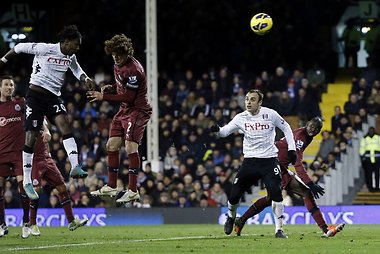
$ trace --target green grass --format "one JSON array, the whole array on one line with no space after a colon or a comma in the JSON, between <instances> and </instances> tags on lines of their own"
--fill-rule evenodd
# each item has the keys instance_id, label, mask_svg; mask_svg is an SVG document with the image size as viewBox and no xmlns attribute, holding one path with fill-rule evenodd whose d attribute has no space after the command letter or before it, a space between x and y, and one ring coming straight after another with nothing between
<instances>
[{"instance_id":1,"label":"green grass","mask_svg":"<svg viewBox=\"0 0 380 254\"><path fill-rule=\"evenodd\" d=\"M0 238L0 253L79 253L83 254L112 253L132 253L136 254L147 253L215 253L219 254L230 253L267 253L271 254L288 253L380 253L380 225L346 225L345 229L332 238L326 239L321 239L321 233L316 225L285 225L285 230L289 237L288 239L274 239L274 225L246 226L241 237L236 237L233 233L230 237L224 235L222 226L218 225L161 225L159 226L130 226L84 227L72 232L63 227L40 227L41 237L30 236L27 240L20 237L21 228L11 228L7 236Z\"/></svg>"}]
</instances>

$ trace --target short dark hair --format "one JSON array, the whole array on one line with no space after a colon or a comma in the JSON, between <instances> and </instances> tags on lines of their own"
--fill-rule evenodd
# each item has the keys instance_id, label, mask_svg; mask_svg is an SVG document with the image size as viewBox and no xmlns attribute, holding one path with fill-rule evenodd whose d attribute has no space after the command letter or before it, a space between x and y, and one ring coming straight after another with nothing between
<instances>
[{"instance_id":1,"label":"short dark hair","mask_svg":"<svg viewBox=\"0 0 380 254\"><path fill-rule=\"evenodd\" d=\"M259 102L262 101L263 101L264 96L261 90L257 89L252 89L247 92L249 93L257 93L259 97Z\"/></svg>"},{"instance_id":2,"label":"short dark hair","mask_svg":"<svg viewBox=\"0 0 380 254\"><path fill-rule=\"evenodd\" d=\"M76 25L71 25L67 26L64 26L62 30L58 33L59 42L63 42L66 40L72 40L77 39L81 40L82 37L81 34L78 29Z\"/></svg>"},{"instance_id":3,"label":"short dark hair","mask_svg":"<svg viewBox=\"0 0 380 254\"><path fill-rule=\"evenodd\" d=\"M3 80L8 79L9 79L13 80L13 76L9 75L4 75L0 77L0 84L1 84Z\"/></svg>"}]
</instances>

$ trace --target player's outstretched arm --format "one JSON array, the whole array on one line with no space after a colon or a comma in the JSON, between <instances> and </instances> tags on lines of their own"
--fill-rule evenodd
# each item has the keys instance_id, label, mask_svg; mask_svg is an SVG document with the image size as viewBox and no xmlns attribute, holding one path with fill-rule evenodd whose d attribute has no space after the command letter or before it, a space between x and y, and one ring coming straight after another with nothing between
<instances>
[{"instance_id":1,"label":"player's outstretched arm","mask_svg":"<svg viewBox=\"0 0 380 254\"><path fill-rule=\"evenodd\" d=\"M16 55L18 54L13 50L15 49L12 49L8 51L0 60L0 68L1 68L11 59Z\"/></svg>"},{"instance_id":2,"label":"player's outstretched arm","mask_svg":"<svg viewBox=\"0 0 380 254\"><path fill-rule=\"evenodd\" d=\"M217 124L212 125L209 129L210 131L211 132L216 133L214 132L219 132L220 128L221 127Z\"/></svg>"}]
</instances>

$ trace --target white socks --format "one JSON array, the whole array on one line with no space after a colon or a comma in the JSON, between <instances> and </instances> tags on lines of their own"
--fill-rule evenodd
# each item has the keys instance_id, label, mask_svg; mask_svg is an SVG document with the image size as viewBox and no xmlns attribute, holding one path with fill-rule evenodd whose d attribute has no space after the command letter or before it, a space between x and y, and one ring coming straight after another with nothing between
<instances>
[{"instance_id":1,"label":"white socks","mask_svg":"<svg viewBox=\"0 0 380 254\"><path fill-rule=\"evenodd\" d=\"M236 210L239 204L231 205L229 201L228 202L228 216L235 219L236 215Z\"/></svg>"},{"instance_id":2,"label":"white socks","mask_svg":"<svg viewBox=\"0 0 380 254\"><path fill-rule=\"evenodd\" d=\"M284 207L283 203L281 202L272 201L272 210L274 215L275 221L275 228L276 226L275 232L279 231L277 230L282 230L283 223L283 219Z\"/></svg>"},{"instance_id":3,"label":"white socks","mask_svg":"<svg viewBox=\"0 0 380 254\"><path fill-rule=\"evenodd\" d=\"M32 172L32 168L33 154L27 153L23 151L23 155L22 153L23 159L23 185L30 184L32 183L31 176Z\"/></svg>"},{"instance_id":4,"label":"white socks","mask_svg":"<svg viewBox=\"0 0 380 254\"><path fill-rule=\"evenodd\" d=\"M63 144L71 164L71 168L75 168L78 164L78 150L77 145L74 138L73 137L63 140Z\"/></svg>"}]
</instances>

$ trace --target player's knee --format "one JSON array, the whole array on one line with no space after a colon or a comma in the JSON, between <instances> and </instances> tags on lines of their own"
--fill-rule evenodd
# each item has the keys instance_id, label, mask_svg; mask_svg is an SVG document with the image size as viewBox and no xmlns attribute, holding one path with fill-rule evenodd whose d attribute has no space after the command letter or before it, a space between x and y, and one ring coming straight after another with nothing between
<instances>
[{"instance_id":1,"label":"player's knee","mask_svg":"<svg viewBox=\"0 0 380 254\"><path fill-rule=\"evenodd\" d=\"M283 201L282 192L281 188L275 187L271 187L273 188L268 188L267 191L268 191L268 195L269 199L276 202L280 202Z\"/></svg>"},{"instance_id":2,"label":"player's knee","mask_svg":"<svg viewBox=\"0 0 380 254\"><path fill-rule=\"evenodd\" d=\"M126 141L125 144L125 149L127 153L127 154L136 153L138 150L139 145L135 142L131 141Z\"/></svg>"},{"instance_id":3,"label":"player's knee","mask_svg":"<svg viewBox=\"0 0 380 254\"><path fill-rule=\"evenodd\" d=\"M235 205L233 204L238 204L240 200L241 196L239 193L232 191L231 192L228 199L229 203Z\"/></svg>"},{"instance_id":4,"label":"player's knee","mask_svg":"<svg viewBox=\"0 0 380 254\"><path fill-rule=\"evenodd\" d=\"M106 145L106 150L109 152L114 152L119 150L119 148L116 144L108 143Z\"/></svg>"}]
</instances>

